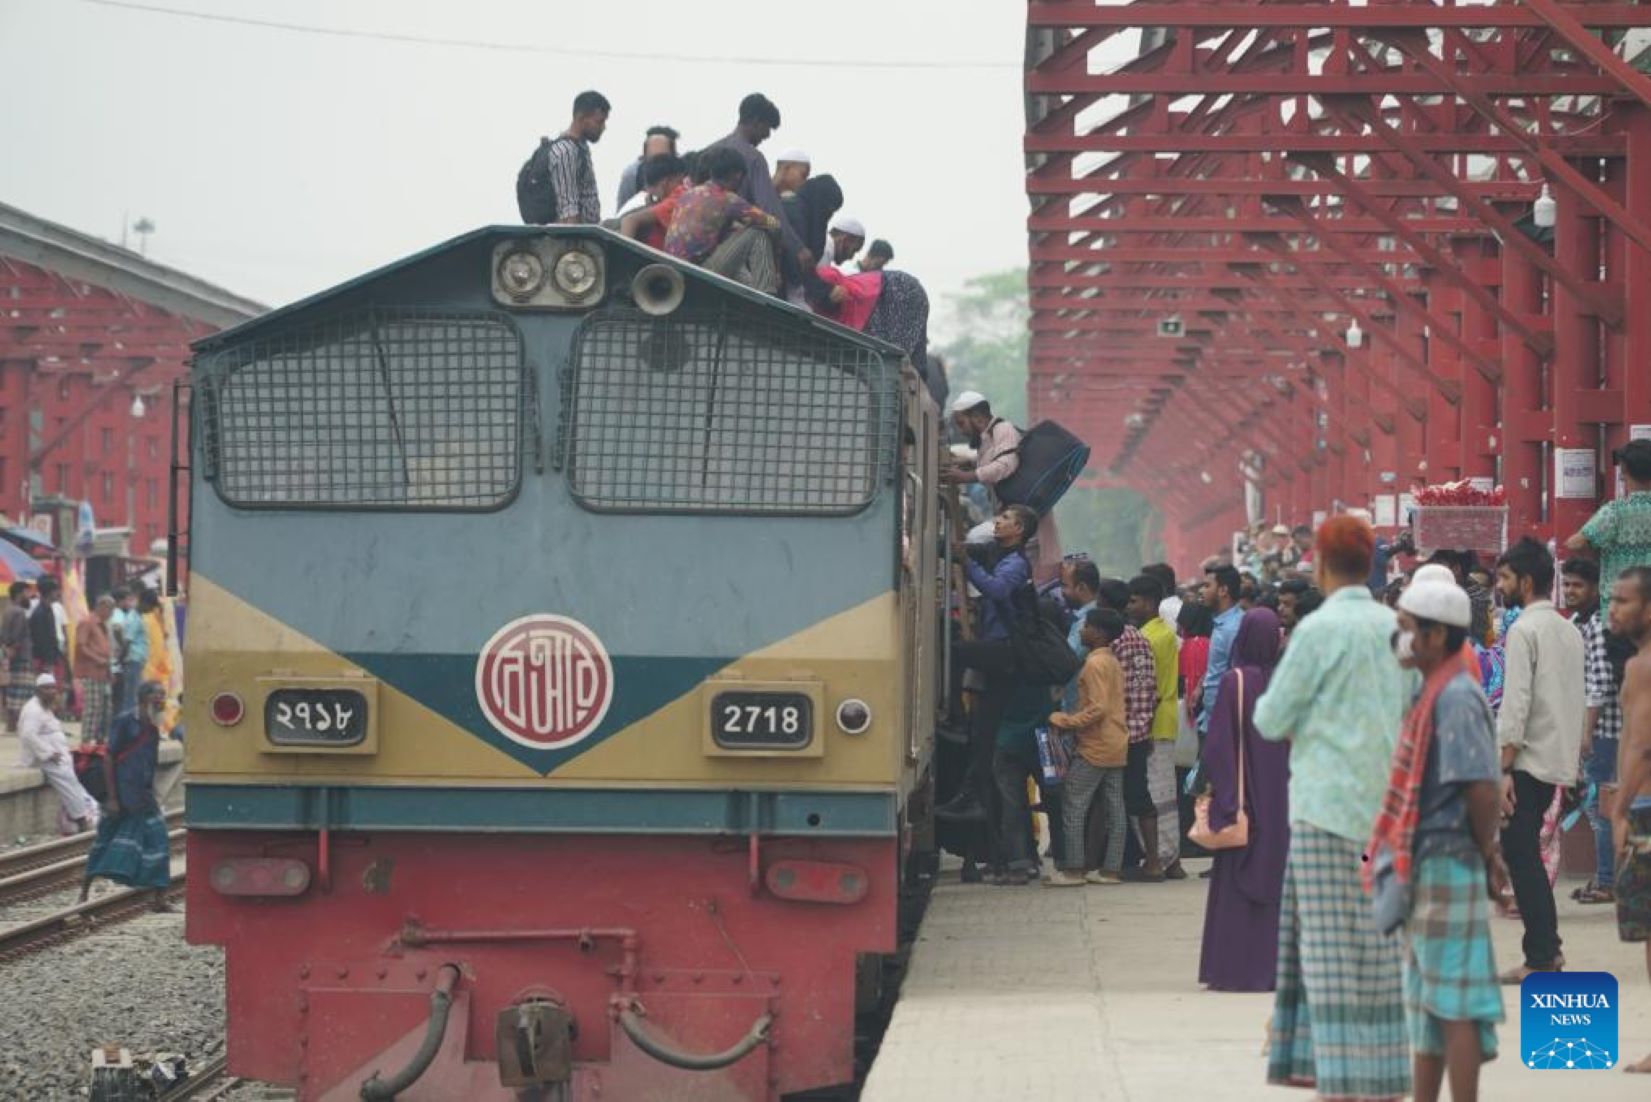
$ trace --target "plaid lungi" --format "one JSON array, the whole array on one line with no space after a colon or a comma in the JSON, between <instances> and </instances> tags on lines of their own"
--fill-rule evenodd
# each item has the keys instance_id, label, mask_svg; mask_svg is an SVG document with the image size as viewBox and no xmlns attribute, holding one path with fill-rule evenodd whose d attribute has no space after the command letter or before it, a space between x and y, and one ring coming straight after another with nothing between
<instances>
[{"instance_id":1,"label":"plaid lungi","mask_svg":"<svg viewBox=\"0 0 1651 1102\"><path fill-rule=\"evenodd\" d=\"M1167 867L1179 858L1181 836L1174 755L1175 740L1154 739L1151 743L1151 751L1147 763L1147 787L1158 816L1158 855L1162 864Z\"/></svg>"},{"instance_id":2,"label":"plaid lungi","mask_svg":"<svg viewBox=\"0 0 1651 1102\"><path fill-rule=\"evenodd\" d=\"M32 661L27 657L13 657L8 664L9 679L4 696L6 708L14 717L34 694L34 674Z\"/></svg>"},{"instance_id":3,"label":"plaid lungi","mask_svg":"<svg viewBox=\"0 0 1651 1102\"><path fill-rule=\"evenodd\" d=\"M110 715L111 687L107 680L79 679L78 684L81 706L82 742L107 742Z\"/></svg>"},{"instance_id":4,"label":"plaid lungi","mask_svg":"<svg viewBox=\"0 0 1651 1102\"><path fill-rule=\"evenodd\" d=\"M1267 1075L1270 1083L1316 1087L1319 1096L1340 1099L1389 1099L1409 1094L1411 1081L1398 942L1377 933L1361 879L1361 845L1304 823L1293 823L1280 914L1278 968Z\"/></svg>"},{"instance_id":5,"label":"plaid lungi","mask_svg":"<svg viewBox=\"0 0 1651 1102\"><path fill-rule=\"evenodd\" d=\"M1413 910L1405 926L1404 997L1411 1046L1417 1054L1443 1055L1444 1041L1440 1021L1477 1021L1482 1058L1490 1061L1497 1053L1495 1023L1505 1020L1490 931L1490 901L1482 862L1450 854L1435 854L1422 858L1413 872Z\"/></svg>"}]
</instances>

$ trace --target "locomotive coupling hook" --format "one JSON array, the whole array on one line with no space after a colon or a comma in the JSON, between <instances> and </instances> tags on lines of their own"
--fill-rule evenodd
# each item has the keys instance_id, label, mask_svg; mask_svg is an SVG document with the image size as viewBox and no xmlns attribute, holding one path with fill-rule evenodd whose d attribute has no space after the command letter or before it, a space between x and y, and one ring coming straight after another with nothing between
<instances>
[{"instance_id":1,"label":"locomotive coupling hook","mask_svg":"<svg viewBox=\"0 0 1651 1102\"><path fill-rule=\"evenodd\" d=\"M425 1034L419 1048L406 1066L388 1078L381 1079L377 1071L360 1087L360 1097L367 1102L388 1102L414 1084L425 1072L433 1061L442 1043L445 1034L452 1001L452 993L459 980L459 971L454 965L448 964L439 968L436 982L431 994L431 1011Z\"/></svg>"}]
</instances>

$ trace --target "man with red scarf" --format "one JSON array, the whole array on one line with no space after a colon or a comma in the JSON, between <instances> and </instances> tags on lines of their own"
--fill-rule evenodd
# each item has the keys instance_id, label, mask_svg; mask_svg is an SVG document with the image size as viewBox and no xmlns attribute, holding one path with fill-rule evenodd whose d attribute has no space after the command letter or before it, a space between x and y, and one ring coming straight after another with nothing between
<instances>
[{"instance_id":1,"label":"man with red scarf","mask_svg":"<svg viewBox=\"0 0 1651 1102\"><path fill-rule=\"evenodd\" d=\"M1376 882L1378 913L1385 895L1399 900L1404 917L1404 999L1413 1060L1413 1084L1417 1102L1435 1102L1448 1071L1453 1099L1476 1098L1480 1065L1496 1055L1495 1024L1504 1018L1490 932L1490 904L1508 884L1498 840L1500 779L1494 719L1463 651L1472 615L1468 594L1451 580L1419 576L1399 597L1395 651L1402 664L1422 672L1425 682L1404 722L1394 754L1389 785L1372 836L1366 880Z\"/></svg>"}]
</instances>

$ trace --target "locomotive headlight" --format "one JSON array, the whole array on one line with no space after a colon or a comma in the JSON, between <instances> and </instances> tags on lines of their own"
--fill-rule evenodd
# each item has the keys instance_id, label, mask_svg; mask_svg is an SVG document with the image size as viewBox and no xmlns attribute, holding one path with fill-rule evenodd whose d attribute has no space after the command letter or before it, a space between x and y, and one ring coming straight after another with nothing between
<instances>
[{"instance_id":1,"label":"locomotive headlight","mask_svg":"<svg viewBox=\"0 0 1651 1102\"><path fill-rule=\"evenodd\" d=\"M525 250L517 250L504 255L498 266L498 283L512 299L524 301L532 297L544 284L545 274L543 262L535 253Z\"/></svg>"},{"instance_id":2,"label":"locomotive headlight","mask_svg":"<svg viewBox=\"0 0 1651 1102\"><path fill-rule=\"evenodd\" d=\"M872 713L868 704L861 699L851 698L841 702L836 709L836 722L840 730L847 734L858 735L868 730L872 719Z\"/></svg>"},{"instance_id":3,"label":"locomotive headlight","mask_svg":"<svg viewBox=\"0 0 1651 1102\"><path fill-rule=\"evenodd\" d=\"M555 262L552 277L556 287L569 299L576 300L584 298L594 290L600 277L600 271L596 258L582 249L572 248L563 253Z\"/></svg>"}]
</instances>

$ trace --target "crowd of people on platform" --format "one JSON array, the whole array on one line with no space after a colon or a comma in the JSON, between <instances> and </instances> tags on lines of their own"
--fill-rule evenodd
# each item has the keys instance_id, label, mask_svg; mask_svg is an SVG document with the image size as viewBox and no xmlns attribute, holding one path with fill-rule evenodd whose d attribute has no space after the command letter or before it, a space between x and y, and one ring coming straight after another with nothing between
<instances>
[{"instance_id":1,"label":"crowd of people on platform","mask_svg":"<svg viewBox=\"0 0 1651 1102\"><path fill-rule=\"evenodd\" d=\"M1530 536L1487 556L1448 547L1419 555L1408 535L1379 539L1368 514L1348 510L1310 526L1257 527L1204 563L1201 584L1179 583L1168 564L1147 565L1132 579L1106 578L1084 555L1066 555L1035 614L1061 624L1082 667L1066 687L1045 688L1029 681L1016 659L1035 586L1039 516L1013 504L996 513L989 546L955 547L984 611L978 640L953 643L954 683L972 679L973 707L947 720L965 730L971 752L963 786L939 811L942 821L981 827L965 845L964 880L1061 888L1183 878L1182 856L1213 855L1198 979L1214 991L1274 991L1267 1071L1269 1082L1312 1087L1329 1099L1438 1098L1447 1074L1454 1099L1475 1098L1480 1063L1496 1056L1502 986L1566 967L1554 895L1562 824L1586 814L1597 858L1594 876L1573 894L1581 904L1615 904L1621 939L1645 944L1651 973L1651 441L1635 441L1614 453L1626 488L1565 544L1569 558ZM953 482L1001 480L999 422L972 391L952 405L953 421L977 451ZM1490 929L1496 913L1523 923L1522 961L1498 972ZM1046 812L1053 871L1041 872L1031 810ZM1651 1073L1651 1056L1624 1069Z\"/></svg>"},{"instance_id":2,"label":"crowd of people on platform","mask_svg":"<svg viewBox=\"0 0 1651 1102\"><path fill-rule=\"evenodd\" d=\"M843 211L844 191L834 176L816 172L811 154L796 146L779 152L771 165L761 148L781 126L781 111L768 97L756 92L741 99L733 130L694 151L680 151L680 132L668 125L651 125L644 134L640 154L622 172L612 213L605 220L589 147L605 134L611 105L601 93L587 90L574 98L571 123L555 138L545 138L518 174L518 200L524 220L558 224L601 224L665 253L892 344L904 351L939 403L946 399L944 365L927 351L928 296L919 279L890 265L896 254L888 239L869 239L865 223Z\"/></svg>"},{"instance_id":3,"label":"crowd of people on platform","mask_svg":"<svg viewBox=\"0 0 1651 1102\"><path fill-rule=\"evenodd\" d=\"M155 790L160 741L168 734L182 736L169 721L171 630L159 594L144 586L118 586L95 600L88 614L70 628L58 579L46 574L36 582L19 580L10 585L8 606L0 617L0 648L4 649L6 677L4 692L7 729L19 739L19 767L38 770L59 798L59 832L97 831L82 889L82 900L96 877L153 890L155 909L168 909L165 896L170 884L170 842ZM78 770L64 721L78 709L83 768Z\"/></svg>"}]
</instances>

